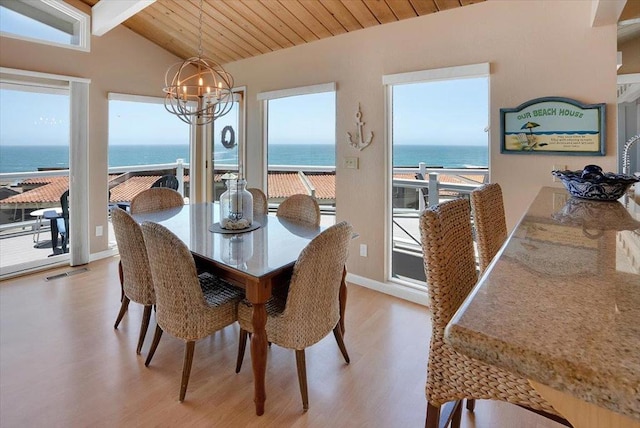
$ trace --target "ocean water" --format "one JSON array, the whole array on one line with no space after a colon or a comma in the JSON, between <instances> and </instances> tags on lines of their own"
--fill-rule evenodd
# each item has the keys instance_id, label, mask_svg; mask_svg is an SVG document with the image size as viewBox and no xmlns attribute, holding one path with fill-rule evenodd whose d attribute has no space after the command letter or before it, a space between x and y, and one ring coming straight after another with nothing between
<instances>
[{"instance_id":1,"label":"ocean water","mask_svg":"<svg viewBox=\"0 0 640 428\"><path fill-rule=\"evenodd\" d=\"M486 147L480 146L412 145L395 145L393 155L393 166L416 167L420 161L430 166L457 168L469 166L479 166L486 167L488 163L488 151ZM68 168L69 149L63 146L18 146L0 145L0 173L36 171L40 168ZM114 145L109 148L109 167L167 163L175 162L177 158L184 159L185 164L189 162L189 151L187 145ZM269 147L268 160L269 165L305 165L328 166L335 165L335 145L326 144L274 144ZM236 151L220 148L215 151L215 160L226 163L235 160ZM354 150L352 156L361 156Z\"/></svg>"}]
</instances>

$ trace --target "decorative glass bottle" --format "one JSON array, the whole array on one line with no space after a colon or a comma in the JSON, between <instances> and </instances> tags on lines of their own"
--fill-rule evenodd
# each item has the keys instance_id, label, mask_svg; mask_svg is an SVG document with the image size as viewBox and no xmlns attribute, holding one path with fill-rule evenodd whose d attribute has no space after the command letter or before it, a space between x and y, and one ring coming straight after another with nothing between
<instances>
[{"instance_id":1,"label":"decorative glass bottle","mask_svg":"<svg viewBox=\"0 0 640 428\"><path fill-rule=\"evenodd\" d=\"M242 179L230 179L226 181L227 190L220 196L220 226L225 229L244 229L251 226L253 218L253 199L251 193L246 190L246 180Z\"/></svg>"}]
</instances>

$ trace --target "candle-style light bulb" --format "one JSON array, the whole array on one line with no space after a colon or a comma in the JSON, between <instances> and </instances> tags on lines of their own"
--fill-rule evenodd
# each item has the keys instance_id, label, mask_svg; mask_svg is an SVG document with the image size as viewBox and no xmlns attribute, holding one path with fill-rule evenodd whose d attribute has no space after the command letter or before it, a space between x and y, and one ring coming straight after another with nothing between
<instances>
[{"instance_id":1,"label":"candle-style light bulb","mask_svg":"<svg viewBox=\"0 0 640 428\"><path fill-rule=\"evenodd\" d=\"M203 86L203 81L202 77L199 77L199 86Z\"/></svg>"}]
</instances>

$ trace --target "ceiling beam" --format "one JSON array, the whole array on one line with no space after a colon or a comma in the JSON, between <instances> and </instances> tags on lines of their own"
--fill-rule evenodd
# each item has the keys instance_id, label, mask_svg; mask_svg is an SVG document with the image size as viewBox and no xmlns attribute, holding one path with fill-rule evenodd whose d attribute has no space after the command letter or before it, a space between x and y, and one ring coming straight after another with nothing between
<instances>
[{"instance_id":1,"label":"ceiling beam","mask_svg":"<svg viewBox=\"0 0 640 428\"><path fill-rule=\"evenodd\" d=\"M592 0L591 26L594 27L608 25L616 25L627 2L627 0Z\"/></svg>"},{"instance_id":2,"label":"ceiling beam","mask_svg":"<svg viewBox=\"0 0 640 428\"><path fill-rule=\"evenodd\" d=\"M122 23L132 16L155 2L157 0L120 0L116 1L108 0L101 0L92 7L92 34L96 36L101 36Z\"/></svg>"}]
</instances>

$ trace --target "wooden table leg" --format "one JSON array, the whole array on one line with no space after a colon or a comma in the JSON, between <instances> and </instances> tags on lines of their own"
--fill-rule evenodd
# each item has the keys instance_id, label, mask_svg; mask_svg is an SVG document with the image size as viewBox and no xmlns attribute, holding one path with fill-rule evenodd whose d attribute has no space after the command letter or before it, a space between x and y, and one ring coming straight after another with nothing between
<instances>
[{"instance_id":1,"label":"wooden table leg","mask_svg":"<svg viewBox=\"0 0 640 428\"><path fill-rule=\"evenodd\" d=\"M339 294L340 313L340 317L339 324L342 331L343 338L345 334L345 313L347 298L347 291L345 278L347 273L346 266L343 269L343 273L341 283Z\"/></svg>"},{"instance_id":2,"label":"wooden table leg","mask_svg":"<svg viewBox=\"0 0 640 428\"><path fill-rule=\"evenodd\" d=\"M264 404L266 399L265 384L265 379L267 352L267 338L265 328L267 316L264 303L253 303L253 316L252 321L254 332L251 341L251 351L254 380L254 385L255 391L254 400L256 408L256 414L259 416L264 414Z\"/></svg>"}]
</instances>

